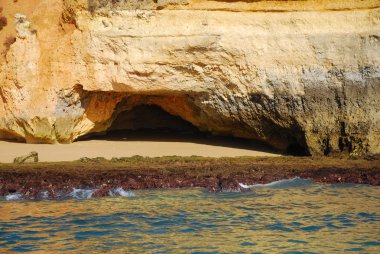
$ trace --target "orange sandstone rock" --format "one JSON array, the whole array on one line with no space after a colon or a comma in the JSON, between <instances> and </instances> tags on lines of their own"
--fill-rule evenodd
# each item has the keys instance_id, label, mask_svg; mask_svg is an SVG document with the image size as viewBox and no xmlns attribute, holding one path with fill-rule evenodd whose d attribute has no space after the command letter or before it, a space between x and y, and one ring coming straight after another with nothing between
<instances>
[{"instance_id":1,"label":"orange sandstone rock","mask_svg":"<svg viewBox=\"0 0 380 254\"><path fill-rule=\"evenodd\" d=\"M68 143L84 135L107 130L119 113L139 105L158 105L168 112L184 119L200 129L218 134L261 140L280 150L298 150L313 154L344 152L359 154L380 153L380 2L373 0L239 1L173 0L115 1L79 0L43 0L23 1L1 0L7 20L16 20L15 26L12 21L1 31L0 40L5 41L6 37L15 36L16 40L6 51L4 46L0 66L0 137L18 139L38 143Z\"/></svg>"}]
</instances>

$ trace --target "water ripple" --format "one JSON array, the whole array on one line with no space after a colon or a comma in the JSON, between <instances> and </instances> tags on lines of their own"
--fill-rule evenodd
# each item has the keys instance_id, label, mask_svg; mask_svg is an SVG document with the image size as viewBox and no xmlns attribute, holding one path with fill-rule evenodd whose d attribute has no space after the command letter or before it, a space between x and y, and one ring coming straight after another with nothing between
<instances>
[{"instance_id":1,"label":"water ripple","mask_svg":"<svg viewBox=\"0 0 380 254\"><path fill-rule=\"evenodd\" d=\"M55 253L66 251L80 253L104 252L121 253L314 253L357 252L376 253L379 248L380 216L378 200L372 197L380 195L380 187L350 187L338 188L327 185L313 185L308 187L274 188L258 188L252 193L204 193L198 189L176 190L150 190L138 192L136 196L131 198L118 197L93 199L28 202L22 201L14 202L0 201L0 253L28 251Z\"/></svg>"}]
</instances>

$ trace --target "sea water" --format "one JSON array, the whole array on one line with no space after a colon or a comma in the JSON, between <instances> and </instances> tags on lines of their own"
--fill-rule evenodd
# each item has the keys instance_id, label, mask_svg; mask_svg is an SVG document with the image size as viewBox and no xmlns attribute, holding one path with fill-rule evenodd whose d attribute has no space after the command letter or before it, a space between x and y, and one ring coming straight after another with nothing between
<instances>
[{"instance_id":1,"label":"sea water","mask_svg":"<svg viewBox=\"0 0 380 254\"><path fill-rule=\"evenodd\" d=\"M132 192L116 188L108 198L91 198L92 190L75 190L74 194L63 200L24 201L18 193L0 201L0 253L16 252L63 253L380 253L380 188L362 185L334 185L316 184L307 180L293 179L265 185L244 186L253 191L242 193L231 192L217 193L210 193L200 189L149 190Z\"/></svg>"}]
</instances>

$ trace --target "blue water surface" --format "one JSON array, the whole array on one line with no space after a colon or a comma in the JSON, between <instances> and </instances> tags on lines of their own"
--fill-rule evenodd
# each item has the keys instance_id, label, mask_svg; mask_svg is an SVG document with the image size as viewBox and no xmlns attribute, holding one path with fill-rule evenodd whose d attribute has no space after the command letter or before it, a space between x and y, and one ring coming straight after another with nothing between
<instances>
[{"instance_id":1,"label":"blue water surface","mask_svg":"<svg viewBox=\"0 0 380 254\"><path fill-rule=\"evenodd\" d=\"M338 186L324 185L301 181L297 178L298 182L274 184L267 186L253 186L251 192L241 193L207 193L200 189L166 190L156 190L140 191L126 197L115 197L83 200L69 199L58 201L51 200L33 201L0 201L0 252L91 253L102 253L106 252L119 253L380 253L380 188L356 185Z\"/></svg>"}]
</instances>

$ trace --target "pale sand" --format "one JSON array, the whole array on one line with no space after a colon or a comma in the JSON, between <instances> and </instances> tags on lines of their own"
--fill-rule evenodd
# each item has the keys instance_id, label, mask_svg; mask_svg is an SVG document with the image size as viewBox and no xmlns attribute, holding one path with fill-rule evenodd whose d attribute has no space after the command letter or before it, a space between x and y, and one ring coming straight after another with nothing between
<instances>
[{"instance_id":1,"label":"pale sand","mask_svg":"<svg viewBox=\"0 0 380 254\"><path fill-rule=\"evenodd\" d=\"M83 157L87 157L91 158L98 157L103 157L109 159L113 157L128 157L136 155L152 157L169 156L175 155L180 156L190 156L195 155L209 157L225 157L248 156L281 156L272 152L268 152L263 149L254 150L250 147L238 147L237 145L221 146L224 144L205 144L188 141L183 142L169 141L157 141L121 140L117 141L113 140L88 140L75 142L71 144L58 144L54 145L46 144L33 144L17 143L4 141L0 141L0 163L7 163L12 162L15 157L28 154L32 151L39 152L39 160L45 162L68 161L77 160Z\"/></svg>"}]
</instances>

